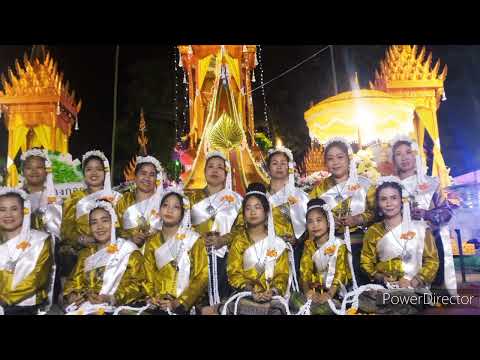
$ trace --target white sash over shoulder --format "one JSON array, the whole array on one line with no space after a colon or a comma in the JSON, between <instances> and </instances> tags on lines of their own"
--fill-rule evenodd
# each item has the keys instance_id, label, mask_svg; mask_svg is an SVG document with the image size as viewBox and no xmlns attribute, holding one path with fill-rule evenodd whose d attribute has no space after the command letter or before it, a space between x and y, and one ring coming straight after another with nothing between
<instances>
[{"instance_id":1,"label":"white sash over shoulder","mask_svg":"<svg viewBox=\"0 0 480 360\"><path fill-rule=\"evenodd\" d=\"M350 207L351 215L353 216L361 214L365 212L366 196L371 183L367 178L360 176L358 178L358 183L355 183L350 179L337 185L332 187L320 196L330 207L332 209L336 208L338 204L350 198L351 198Z\"/></svg>"},{"instance_id":2,"label":"white sash over shoulder","mask_svg":"<svg viewBox=\"0 0 480 360\"><path fill-rule=\"evenodd\" d=\"M44 230L58 237L60 236L60 231L62 220L62 207L61 202L58 202L50 204L48 202L45 198L44 192L37 192L28 194L28 197L32 205L32 212L40 211L42 215L42 221L44 225Z\"/></svg>"},{"instance_id":3,"label":"white sash over shoulder","mask_svg":"<svg viewBox=\"0 0 480 360\"><path fill-rule=\"evenodd\" d=\"M414 175L400 181L404 189L401 196L408 198L414 197L417 207L425 210L429 210L435 191L438 189L439 183L438 179L427 176L425 176L426 183L422 184L418 184L417 177L418 176Z\"/></svg>"},{"instance_id":4,"label":"white sash over shoulder","mask_svg":"<svg viewBox=\"0 0 480 360\"><path fill-rule=\"evenodd\" d=\"M134 251L138 249L137 245L130 241L125 239L117 238L117 245L119 249L110 259L110 260L106 265L105 271L103 277L103 282L101 290L99 295L114 295L127 268L130 256Z\"/></svg>"},{"instance_id":5,"label":"white sash over shoulder","mask_svg":"<svg viewBox=\"0 0 480 360\"><path fill-rule=\"evenodd\" d=\"M274 274L274 268L278 259L286 249L286 244L282 239L275 237L274 242L270 244L268 236L262 240L257 242L245 250L243 257L243 266L244 270L248 270L257 266L265 269L265 274L267 278L272 278Z\"/></svg>"},{"instance_id":6,"label":"white sash over shoulder","mask_svg":"<svg viewBox=\"0 0 480 360\"><path fill-rule=\"evenodd\" d=\"M138 203L134 204L127 208L123 215L123 228L126 230L133 229L141 225L141 221L146 220L152 229L160 230L162 222L158 210L160 206L160 202L157 196L154 195L149 198Z\"/></svg>"},{"instance_id":7,"label":"white sash over shoulder","mask_svg":"<svg viewBox=\"0 0 480 360\"><path fill-rule=\"evenodd\" d=\"M332 239L328 241L318 248L312 257L317 272L322 274L325 280L324 284L326 288L331 288L336 271L336 264L339 248L344 242L337 238ZM335 248L331 253L327 250L332 248L333 246Z\"/></svg>"},{"instance_id":8,"label":"white sash over shoulder","mask_svg":"<svg viewBox=\"0 0 480 360\"><path fill-rule=\"evenodd\" d=\"M34 270L41 252L44 246L45 241L49 236L49 234L31 229L29 239L21 239L20 235L6 242L0 246L0 269L13 272L12 291ZM35 305L35 294L34 296L19 303L18 306L31 306Z\"/></svg>"},{"instance_id":9,"label":"white sash over shoulder","mask_svg":"<svg viewBox=\"0 0 480 360\"><path fill-rule=\"evenodd\" d=\"M210 231L218 231L220 235L224 235L230 232L233 225L241 208L243 198L235 192L227 189L225 189L213 195L212 195L193 205L191 213L193 225L198 225L213 217L214 217L214 222ZM222 247L222 248L215 250L215 254L222 259L227 251L227 246Z\"/></svg>"},{"instance_id":10,"label":"white sash over shoulder","mask_svg":"<svg viewBox=\"0 0 480 360\"><path fill-rule=\"evenodd\" d=\"M402 239L402 228L401 224L390 231L381 239L377 242L377 253L380 261L384 262L396 258L400 258L405 276L409 280L416 276L422 267L424 246L425 233L427 226L424 222L417 221L413 221L412 224L415 234L411 239Z\"/></svg>"},{"instance_id":11,"label":"white sash over shoulder","mask_svg":"<svg viewBox=\"0 0 480 360\"><path fill-rule=\"evenodd\" d=\"M439 181L437 177L424 176L425 182L424 184L418 184L417 176L414 175L400 181L404 188L402 195L405 198L414 198L418 208L426 210L429 210L435 193L439 187ZM448 225L441 225L439 230L439 235L441 239L444 251L444 286L449 292L453 296L457 294L457 285L455 269L454 265L453 254L450 237L450 233Z\"/></svg>"},{"instance_id":12,"label":"white sash over shoulder","mask_svg":"<svg viewBox=\"0 0 480 360\"><path fill-rule=\"evenodd\" d=\"M275 194L267 194L274 208L287 203L289 204L289 210L290 220L291 220L296 238L300 238L305 231L306 225L306 216L307 204L309 200L308 195L303 190L296 188L291 189L287 184L284 189L276 192Z\"/></svg>"},{"instance_id":13,"label":"white sash over shoulder","mask_svg":"<svg viewBox=\"0 0 480 360\"><path fill-rule=\"evenodd\" d=\"M181 239L174 237L166 241L165 243L155 250L155 256L157 268L160 269L172 261L176 262L177 266L176 297L180 296L184 290L188 288L189 284L191 263L190 262L190 258L188 253L200 236L199 234L188 229L185 233L185 238Z\"/></svg>"}]
</instances>

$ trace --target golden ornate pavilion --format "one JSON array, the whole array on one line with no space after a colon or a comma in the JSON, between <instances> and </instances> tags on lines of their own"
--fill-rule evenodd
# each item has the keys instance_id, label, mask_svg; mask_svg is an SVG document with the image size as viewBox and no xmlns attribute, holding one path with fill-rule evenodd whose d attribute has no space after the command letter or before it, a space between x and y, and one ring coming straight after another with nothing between
<instances>
[{"instance_id":1,"label":"golden ornate pavilion","mask_svg":"<svg viewBox=\"0 0 480 360\"><path fill-rule=\"evenodd\" d=\"M201 188L205 186L204 174L205 156L208 151L215 150L221 151L229 158L232 168L233 187L235 191L243 193L250 182L258 181L268 183L267 175L257 163L260 159L254 138L254 121L253 105L251 93L252 86L251 82L252 72L256 65L256 45L182 45L178 47L181 58L181 63L188 78L189 110L189 129L188 137L190 150L194 155L194 161L191 169L184 179L187 189Z\"/></svg>"},{"instance_id":2,"label":"golden ornate pavilion","mask_svg":"<svg viewBox=\"0 0 480 360\"><path fill-rule=\"evenodd\" d=\"M432 53L425 59L426 51L424 46L419 52L417 46L403 45L393 45L387 49L385 58L380 64L379 71L376 71L374 83L370 83L370 89L358 89L336 95L317 104L305 112L305 120L310 131L310 135L321 143L334 136L343 136L362 145L367 145L376 141L387 142L398 134L410 135L419 143L419 149L423 148L426 132L431 137L433 144L433 161L432 176L439 176L442 186L450 185L449 170L445 164L441 151L437 117L437 113L444 91L444 83L447 73L446 64L440 74L440 60L432 67Z\"/></svg>"},{"instance_id":3,"label":"golden ornate pavilion","mask_svg":"<svg viewBox=\"0 0 480 360\"><path fill-rule=\"evenodd\" d=\"M18 172L14 161L19 152L23 152L34 147L42 147L51 151L57 151L63 153L68 153L68 141L74 124L77 120L77 116L81 108L81 101L75 100L75 91L70 89L69 82L64 83L63 74L58 71L58 64L44 47L34 47L31 58L25 54L22 62L15 60L15 70L7 69L8 80L3 73L1 78L3 90L0 94L0 106L8 133L8 155L7 159L8 185L15 186L18 182Z\"/></svg>"}]
</instances>

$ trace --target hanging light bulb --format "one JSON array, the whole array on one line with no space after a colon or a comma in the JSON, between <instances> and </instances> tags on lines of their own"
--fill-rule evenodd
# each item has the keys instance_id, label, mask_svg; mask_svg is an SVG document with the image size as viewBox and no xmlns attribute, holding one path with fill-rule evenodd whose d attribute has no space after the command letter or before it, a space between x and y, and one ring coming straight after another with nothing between
<instances>
[{"instance_id":1,"label":"hanging light bulb","mask_svg":"<svg viewBox=\"0 0 480 360\"><path fill-rule=\"evenodd\" d=\"M78 117L79 116L76 116L75 127L75 131L78 131L79 130Z\"/></svg>"},{"instance_id":2,"label":"hanging light bulb","mask_svg":"<svg viewBox=\"0 0 480 360\"><path fill-rule=\"evenodd\" d=\"M183 82L185 84L187 84L187 81L185 72L184 71Z\"/></svg>"},{"instance_id":3,"label":"hanging light bulb","mask_svg":"<svg viewBox=\"0 0 480 360\"><path fill-rule=\"evenodd\" d=\"M252 77L251 82L254 83L255 83L256 79L255 78L255 72L256 71L252 70Z\"/></svg>"},{"instance_id":4,"label":"hanging light bulb","mask_svg":"<svg viewBox=\"0 0 480 360\"><path fill-rule=\"evenodd\" d=\"M60 115L61 114L61 110L59 101L57 102L56 115Z\"/></svg>"}]
</instances>

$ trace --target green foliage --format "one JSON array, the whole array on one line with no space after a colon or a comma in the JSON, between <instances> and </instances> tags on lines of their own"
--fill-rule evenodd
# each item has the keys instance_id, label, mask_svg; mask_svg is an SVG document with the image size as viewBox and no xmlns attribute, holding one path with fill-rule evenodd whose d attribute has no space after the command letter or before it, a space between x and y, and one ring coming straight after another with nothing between
<instances>
[{"instance_id":1,"label":"green foliage","mask_svg":"<svg viewBox=\"0 0 480 360\"><path fill-rule=\"evenodd\" d=\"M72 165L67 164L57 159L52 159L52 166L54 178L54 183L62 183L81 182L83 179L81 172L78 168Z\"/></svg>"},{"instance_id":2,"label":"green foliage","mask_svg":"<svg viewBox=\"0 0 480 360\"><path fill-rule=\"evenodd\" d=\"M261 148L263 152L266 152L273 147L273 144L271 140L262 132L256 132L255 134L255 138L257 145Z\"/></svg>"}]
</instances>

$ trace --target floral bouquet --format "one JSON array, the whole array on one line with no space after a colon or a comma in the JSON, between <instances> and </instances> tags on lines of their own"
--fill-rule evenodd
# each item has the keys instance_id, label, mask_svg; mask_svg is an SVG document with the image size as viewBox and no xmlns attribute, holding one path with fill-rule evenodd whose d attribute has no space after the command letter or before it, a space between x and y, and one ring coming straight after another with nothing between
<instances>
[{"instance_id":1,"label":"floral bouquet","mask_svg":"<svg viewBox=\"0 0 480 360\"><path fill-rule=\"evenodd\" d=\"M311 174L305 177L296 176L295 183L296 181L296 186L300 188L304 191L308 193L309 192L318 184L324 179L331 175L330 174L330 173L326 171L319 171Z\"/></svg>"},{"instance_id":2,"label":"floral bouquet","mask_svg":"<svg viewBox=\"0 0 480 360\"><path fill-rule=\"evenodd\" d=\"M358 174L366 177L375 184L377 180L381 175L377 169L377 165L374 159L372 151L369 149L364 150L362 149L357 152L354 157L357 162L357 168Z\"/></svg>"}]
</instances>

